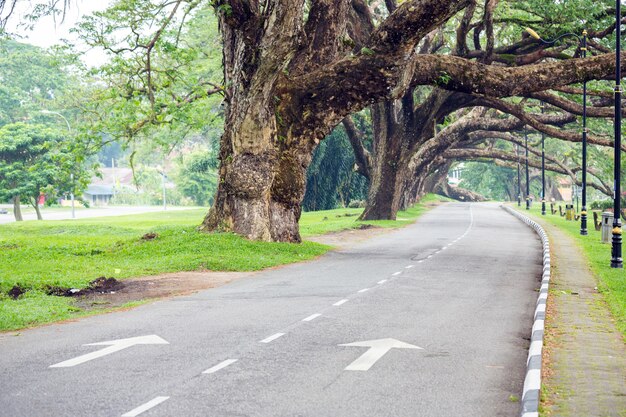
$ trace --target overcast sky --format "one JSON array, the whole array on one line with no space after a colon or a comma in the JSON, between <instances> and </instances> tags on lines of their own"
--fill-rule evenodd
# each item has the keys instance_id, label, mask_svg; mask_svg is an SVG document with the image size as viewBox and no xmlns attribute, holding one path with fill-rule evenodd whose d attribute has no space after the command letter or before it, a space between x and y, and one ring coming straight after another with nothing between
<instances>
[{"instance_id":1,"label":"overcast sky","mask_svg":"<svg viewBox=\"0 0 626 417\"><path fill-rule=\"evenodd\" d=\"M68 31L79 21L81 16L106 8L114 0L72 0L69 8L66 13L65 19L62 23L60 18L46 17L37 22L32 32L20 26L20 22L24 22L24 16L28 14L32 9L34 5L43 2L40 0L18 0L16 12L11 18L7 28L9 32L19 36L18 41L28 43L45 48L60 43L61 39L66 39L75 42L77 38ZM87 63L93 65L102 60L104 56L100 53L92 53L86 55L84 59Z\"/></svg>"}]
</instances>

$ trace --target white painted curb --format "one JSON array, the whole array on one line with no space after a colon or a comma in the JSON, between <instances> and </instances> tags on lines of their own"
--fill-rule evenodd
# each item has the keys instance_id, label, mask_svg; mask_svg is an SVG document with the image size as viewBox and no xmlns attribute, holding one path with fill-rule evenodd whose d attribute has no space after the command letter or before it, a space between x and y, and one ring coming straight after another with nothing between
<instances>
[{"instance_id":1,"label":"white painted curb","mask_svg":"<svg viewBox=\"0 0 626 417\"><path fill-rule=\"evenodd\" d=\"M522 221L535 230L541 239L543 247L543 268L541 286L534 314L534 321L531 334L531 342L527 362L527 368L523 391L521 405L522 403L521 417L538 417L540 389L541 389L541 371L544 328L546 307L550 278L550 253L549 240L547 234L541 226L526 216L507 206L500 206L505 210Z\"/></svg>"}]
</instances>

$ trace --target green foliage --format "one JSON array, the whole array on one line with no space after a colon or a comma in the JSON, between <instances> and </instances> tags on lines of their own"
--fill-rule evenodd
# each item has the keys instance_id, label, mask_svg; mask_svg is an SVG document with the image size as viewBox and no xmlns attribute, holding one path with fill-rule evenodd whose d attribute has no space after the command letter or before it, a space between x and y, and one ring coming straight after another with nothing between
<instances>
[{"instance_id":1,"label":"green foliage","mask_svg":"<svg viewBox=\"0 0 626 417\"><path fill-rule=\"evenodd\" d=\"M81 95L87 99L83 105L91 116L87 128L90 132L105 132L116 139L146 138L155 143L168 146L178 143L200 129L221 125L220 95L210 95L209 91L218 89L222 79L221 58L221 45L217 27L217 20L207 5L200 7L198 1L184 1L172 20L168 20L174 4L166 1L136 0L119 0L106 10L84 18L76 30L84 42L107 53L110 61L88 74L98 83L82 87Z\"/></svg>"},{"instance_id":2,"label":"green foliage","mask_svg":"<svg viewBox=\"0 0 626 417\"><path fill-rule=\"evenodd\" d=\"M614 2L610 0L591 1L587 0L572 0L555 2L539 0L517 0L515 1L500 2L495 12L494 21L501 24L499 31L499 36L495 37L502 43L510 42L513 37L518 39L525 27L532 27L543 39L553 39L565 33L573 33L581 36L583 29L602 30L610 26L613 22L611 14L605 12L614 8ZM578 41L574 38L567 38L562 42L576 45Z\"/></svg>"},{"instance_id":3,"label":"green foliage","mask_svg":"<svg viewBox=\"0 0 626 417\"><path fill-rule=\"evenodd\" d=\"M489 199L501 201L516 199L517 181L517 171L509 168L498 166L492 163L474 162L469 162L464 165L462 175L462 179L459 186L484 196ZM535 188L536 184L532 184L531 194ZM523 177L522 182L522 187L525 187L525 180ZM512 183L516 186L511 187Z\"/></svg>"},{"instance_id":4,"label":"green foliage","mask_svg":"<svg viewBox=\"0 0 626 417\"><path fill-rule=\"evenodd\" d=\"M46 51L31 45L24 44L9 40L0 40L0 125L26 120L33 116L41 118L38 112L42 109L49 109L54 108L54 98L60 95L70 81L65 69L71 60L69 56L64 55L53 49Z\"/></svg>"},{"instance_id":5,"label":"green foliage","mask_svg":"<svg viewBox=\"0 0 626 417\"><path fill-rule=\"evenodd\" d=\"M74 191L74 193L86 186L89 175L85 170L81 169L82 165L74 163L83 156L79 148L75 148L70 141L55 130L42 125L29 125L22 123L8 124L0 128L0 201L7 201L16 197L33 203L43 191L50 195ZM73 173L74 180L70 179Z\"/></svg>"},{"instance_id":6,"label":"green foliage","mask_svg":"<svg viewBox=\"0 0 626 417\"><path fill-rule=\"evenodd\" d=\"M589 206L590 210L600 210L605 211L605 210L613 208L614 204L614 202L611 198L606 200L596 200L591 202Z\"/></svg>"},{"instance_id":7,"label":"green foliage","mask_svg":"<svg viewBox=\"0 0 626 417\"><path fill-rule=\"evenodd\" d=\"M307 187L303 205L305 211L325 210L347 206L352 200L364 200L367 196L367 180L359 174L354 171L355 160L353 151L343 128L337 128L323 141L319 145L314 154L312 162L307 172ZM357 123L361 123L363 128L367 127L366 122L359 118L355 118Z\"/></svg>"},{"instance_id":8,"label":"green foliage","mask_svg":"<svg viewBox=\"0 0 626 417\"><path fill-rule=\"evenodd\" d=\"M444 87L452 80L452 78L449 74L445 72L441 72L437 78L436 77L435 83L436 85Z\"/></svg>"},{"instance_id":9,"label":"green foliage","mask_svg":"<svg viewBox=\"0 0 626 417\"><path fill-rule=\"evenodd\" d=\"M197 152L181 156L180 166L174 178L176 184L179 191L186 197L192 200L197 206L205 206L212 205L215 192L217 188L217 174L216 165L217 161L214 155L208 152Z\"/></svg>"}]
</instances>

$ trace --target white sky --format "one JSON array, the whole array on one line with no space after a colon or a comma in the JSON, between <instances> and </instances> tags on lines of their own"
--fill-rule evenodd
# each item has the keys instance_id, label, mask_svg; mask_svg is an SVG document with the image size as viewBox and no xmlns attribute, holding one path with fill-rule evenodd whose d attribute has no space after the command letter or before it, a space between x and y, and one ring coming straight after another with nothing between
<instances>
[{"instance_id":1,"label":"white sky","mask_svg":"<svg viewBox=\"0 0 626 417\"><path fill-rule=\"evenodd\" d=\"M87 15L95 11L102 10L114 1L112 0L71 0L70 8L66 12L65 20L61 23L61 17L57 17L56 23L54 17L45 17L36 22L32 31L20 26L20 22L24 22L24 16L28 14L36 4L45 3L45 0L18 0L15 14L9 20L7 30L11 33L18 35L18 41L46 48L55 44L60 44L61 39L67 39L76 43L76 37L68 31L79 21L83 15ZM83 59L87 64L95 65L103 60L105 56L100 52L96 51L92 51L84 55Z\"/></svg>"}]
</instances>

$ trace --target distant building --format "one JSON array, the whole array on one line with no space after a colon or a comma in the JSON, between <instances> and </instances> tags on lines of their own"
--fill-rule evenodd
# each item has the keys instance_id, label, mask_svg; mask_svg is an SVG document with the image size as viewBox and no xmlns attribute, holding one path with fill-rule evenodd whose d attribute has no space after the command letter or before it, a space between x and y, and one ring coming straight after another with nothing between
<instances>
[{"instance_id":1,"label":"distant building","mask_svg":"<svg viewBox=\"0 0 626 417\"><path fill-rule=\"evenodd\" d=\"M87 188L83 193L83 200L87 201L91 206L101 206L109 204L114 195L114 187L111 185L96 185L90 184Z\"/></svg>"},{"instance_id":2,"label":"distant building","mask_svg":"<svg viewBox=\"0 0 626 417\"><path fill-rule=\"evenodd\" d=\"M573 184L571 179L566 177L562 177L557 179L558 190L562 197L564 201L572 201L573 193Z\"/></svg>"},{"instance_id":3,"label":"distant building","mask_svg":"<svg viewBox=\"0 0 626 417\"><path fill-rule=\"evenodd\" d=\"M453 168L449 170L448 175L448 183L452 186L458 186L461 180L463 169L464 171L465 167L463 163L460 163Z\"/></svg>"}]
</instances>

